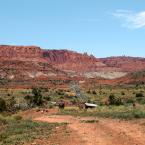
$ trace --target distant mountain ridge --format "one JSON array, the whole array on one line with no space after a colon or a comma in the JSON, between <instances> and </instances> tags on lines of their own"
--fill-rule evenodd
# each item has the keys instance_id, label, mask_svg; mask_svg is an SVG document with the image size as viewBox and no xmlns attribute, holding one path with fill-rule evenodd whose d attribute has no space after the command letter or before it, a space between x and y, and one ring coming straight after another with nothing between
<instances>
[{"instance_id":1,"label":"distant mountain ridge","mask_svg":"<svg viewBox=\"0 0 145 145\"><path fill-rule=\"evenodd\" d=\"M83 54L74 51L64 50L51 50L41 49L40 47L34 46L16 46L4 45L0 45L0 78L6 78L12 81L13 80L26 80L40 78L46 79L51 78L63 77L67 78L68 76L70 77L74 77L76 76L88 78L102 77L108 79L114 79L125 76L129 73L140 71L145 69L145 58L133 57L124 57L126 56L119 57L97 58L91 55Z\"/></svg>"}]
</instances>

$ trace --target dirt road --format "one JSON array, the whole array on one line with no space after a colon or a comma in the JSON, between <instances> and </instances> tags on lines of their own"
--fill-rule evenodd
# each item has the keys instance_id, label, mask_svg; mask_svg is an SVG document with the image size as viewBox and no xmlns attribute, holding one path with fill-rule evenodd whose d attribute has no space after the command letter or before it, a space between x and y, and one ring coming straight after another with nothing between
<instances>
[{"instance_id":1,"label":"dirt road","mask_svg":"<svg viewBox=\"0 0 145 145\"><path fill-rule=\"evenodd\" d=\"M145 145L145 120L137 121L139 120L133 121L124 121L109 119L99 119L90 117L84 118L75 117L71 116L65 116L53 115L47 116L45 115L34 119L38 121L51 122L56 122L60 123L64 122L68 123L67 127L62 129L63 128L58 128L54 134L50 137L50 141L48 142L46 141L42 143L44 144L51 145L55 144L56 145ZM67 135L64 135L63 132L67 132Z\"/></svg>"}]
</instances>

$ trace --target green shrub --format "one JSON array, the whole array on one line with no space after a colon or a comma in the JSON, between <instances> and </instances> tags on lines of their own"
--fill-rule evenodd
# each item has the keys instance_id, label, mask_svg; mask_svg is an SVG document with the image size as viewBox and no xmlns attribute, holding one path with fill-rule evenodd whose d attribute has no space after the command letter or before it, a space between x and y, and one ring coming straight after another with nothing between
<instances>
[{"instance_id":1,"label":"green shrub","mask_svg":"<svg viewBox=\"0 0 145 145\"><path fill-rule=\"evenodd\" d=\"M32 94L35 96L41 96L41 89L39 88L33 88L32 90Z\"/></svg>"},{"instance_id":2,"label":"green shrub","mask_svg":"<svg viewBox=\"0 0 145 145\"><path fill-rule=\"evenodd\" d=\"M136 97L144 97L143 93L139 92L141 93L136 93Z\"/></svg>"},{"instance_id":3,"label":"green shrub","mask_svg":"<svg viewBox=\"0 0 145 145\"><path fill-rule=\"evenodd\" d=\"M48 102L48 108L50 109L54 107L54 106L55 105L50 102Z\"/></svg>"},{"instance_id":4,"label":"green shrub","mask_svg":"<svg viewBox=\"0 0 145 145\"><path fill-rule=\"evenodd\" d=\"M64 95L64 92L59 90L58 92L57 90L57 94L60 95Z\"/></svg>"},{"instance_id":5,"label":"green shrub","mask_svg":"<svg viewBox=\"0 0 145 145\"><path fill-rule=\"evenodd\" d=\"M126 98L125 101L125 103L134 103L134 99L130 98Z\"/></svg>"},{"instance_id":6,"label":"green shrub","mask_svg":"<svg viewBox=\"0 0 145 145\"><path fill-rule=\"evenodd\" d=\"M86 92L89 94L91 94L91 91L89 90Z\"/></svg>"},{"instance_id":7,"label":"green shrub","mask_svg":"<svg viewBox=\"0 0 145 145\"><path fill-rule=\"evenodd\" d=\"M8 111L12 112L16 111L15 105L16 103L16 101L14 97L10 97L7 101L7 103L6 103Z\"/></svg>"},{"instance_id":8,"label":"green shrub","mask_svg":"<svg viewBox=\"0 0 145 145\"><path fill-rule=\"evenodd\" d=\"M71 101L72 104L75 105L79 102L78 101L76 98L73 98Z\"/></svg>"},{"instance_id":9,"label":"green shrub","mask_svg":"<svg viewBox=\"0 0 145 145\"><path fill-rule=\"evenodd\" d=\"M93 89L92 94L97 94L95 90L94 91Z\"/></svg>"},{"instance_id":10,"label":"green shrub","mask_svg":"<svg viewBox=\"0 0 145 145\"><path fill-rule=\"evenodd\" d=\"M47 101L51 101L51 97L50 96L46 96L43 98Z\"/></svg>"},{"instance_id":11,"label":"green shrub","mask_svg":"<svg viewBox=\"0 0 145 145\"><path fill-rule=\"evenodd\" d=\"M27 94L24 98L29 106L32 104L33 100L32 96L28 95Z\"/></svg>"},{"instance_id":12,"label":"green shrub","mask_svg":"<svg viewBox=\"0 0 145 145\"><path fill-rule=\"evenodd\" d=\"M139 97L136 99L139 104L145 104L145 98L141 97Z\"/></svg>"},{"instance_id":13,"label":"green shrub","mask_svg":"<svg viewBox=\"0 0 145 145\"><path fill-rule=\"evenodd\" d=\"M115 95L111 94L113 95L110 95L108 100L111 106L112 105L122 105L123 103L121 99L122 98L116 98Z\"/></svg>"},{"instance_id":14,"label":"green shrub","mask_svg":"<svg viewBox=\"0 0 145 145\"><path fill-rule=\"evenodd\" d=\"M7 107L6 109L6 103L4 99L0 98L0 112L6 111Z\"/></svg>"},{"instance_id":15,"label":"green shrub","mask_svg":"<svg viewBox=\"0 0 145 145\"><path fill-rule=\"evenodd\" d=\"M25 96L25 100L27 101L28 105L33 106L31 107L36 106L42 106L44 102L43 100L42 93L41 89L39 88L33 88L32 90L32 94L34 95L30 96L30 95Z\"/></svg>"},{"instance_id":16,"label":"green shrub","mask_svg":"<svg viewBox=\"0 0 145 145\"><path fill-rule=\"evenodd\" d=\"M108 100L110 104L110 105L114 105L115 103L115 96L114 95L110 95Z\"/></svg>"}]
</instances>

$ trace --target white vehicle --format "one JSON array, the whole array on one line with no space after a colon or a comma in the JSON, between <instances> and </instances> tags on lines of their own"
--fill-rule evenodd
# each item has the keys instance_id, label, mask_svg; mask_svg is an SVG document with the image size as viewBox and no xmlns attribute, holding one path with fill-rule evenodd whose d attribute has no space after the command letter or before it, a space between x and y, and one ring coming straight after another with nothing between
<instances>
[{"instance_id":1,"label":"white vehicle","mask_svg":"<svg viewBox=\"0 0 145 145\"><path fill-rule=\"evenodd\" d=\"M91 108L96 108L98 105L90 103L85 103L85 107L86 109Z\"/></svg>"}]
</instances>

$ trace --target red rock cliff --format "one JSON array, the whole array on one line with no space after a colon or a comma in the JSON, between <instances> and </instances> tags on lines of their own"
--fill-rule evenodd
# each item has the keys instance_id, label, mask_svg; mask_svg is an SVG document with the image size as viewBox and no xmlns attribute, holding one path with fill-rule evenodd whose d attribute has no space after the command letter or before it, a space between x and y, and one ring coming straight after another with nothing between
<instances>
[{"instance_id":1,"label":"red rock cliff","mask_svg":"<svg viewBox=\"0 0 145 145\"><path fill-rule=\"evenodd\" d=\"M22 59L26 60L24 59L29 59L33 60L34 59L41 59L42 57L42 49L41 51L40 47L32 46L12 46L4 45L0 45L0 58L3 59Z\"/></svg>"},{"instance_id":2,"label":"red rock cliff","mask_svg":"<svg viewBox=\"0 0 145 145\"><path fill-rule=\"evenodd\" d=\"M109 71L116 71L131 72L140 70L145 69L145 60L144 58L124 57L112 57L108 58L98 59L92 56L86 55L88 54L83 54L72 51L66 50L46 50L39 48L41 47L33 46L16 46L0 45L0 61L5 60L15 60L28 61L32 61L43 62L51 64L54 67L64 71L64 70L71 71L80 72L78 73L84 72Z\"/></svg>"},{"instance_id":3,"label":"red rock cliff","mask_svg":"<svg viewBox=\"0 0 145 145\"><path fill-rule=\"evenodd\" d=\"M75 71L77 72L92 71L96 70L99 67L104 67L105 65L96 58L92 56L90 56L86 54L81 54L76 52L65 50L47 50L43 52L43 55L48 62L51 63L60 69L65 70Z\"/></svg>"}]
</instances>

